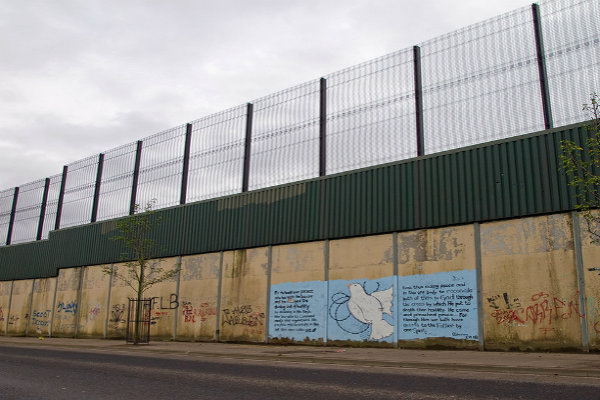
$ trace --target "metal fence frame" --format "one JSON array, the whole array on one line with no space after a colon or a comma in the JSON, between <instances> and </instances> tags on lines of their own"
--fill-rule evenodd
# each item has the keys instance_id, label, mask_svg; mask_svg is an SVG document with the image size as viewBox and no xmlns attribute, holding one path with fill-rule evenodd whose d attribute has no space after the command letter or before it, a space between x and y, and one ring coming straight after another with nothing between
<instances>
[{"instance_id":1,"label":"metal fence frame","mask_svg":"<svg viewBox=\"0 0 600 400\"><path fill-rule=\"evenodd\" d=\"M271 185L252 182L253 161L257 156L257 151L271 151L281 165L273 165L273 171L285 164L285 155L278 146L257 150L257 139L265 141L292 133L310 130L311 134L303 139L311 144L305 146L300 158L317 152L311 171L300 177L294 176L269 180L276 184L285 183L382 163L426 155L425 141L428 135L424 122L424 89L422 48L435 40L400 51L274 94L241 106L182 125L110 151L64 166L60 181L60 189L56 192L58 176L46 178L40 195L38 223L16 241L13 237L19 211L26 208L30 214L35 211L30 204L20 208L24 185L0 192L0 245L46 239L50 229L49 220L54 214L53 229L120 217L134 213L136 204L158 197L157 209L188 202L218 197L227 194L245 192ZM400 103L411 106L410 116L414 129L406 140L414 143L413 149L394 149L407 153L399 158L367 154L361 165L348 164L332 171L328 157L332 147L332 128L338 120L349 118L350 124L356 122L352 116L371 111L386 114ZM526 8L474 25L473 29L508 20L514 16L531 21L532 42L535 46L535 60L513 61L519 65L534 61L537 66L539 90L540 125L547 130L553 128L553 113L547 60L578 48L600 49L600 35L585 39L585 43L563 50L552 49L552 54L545 48L543 30L545 6L549 19L563 10L571 12L575 6L600 8L590 0L542 0L541 5L531 4L529 17ZM189 174L202 169L191 169L190 162L201 157L211 157L218 152L227 153L225 157L208 166L214 170L225 170L228 176L240 180L212 192L212 196L190 194L190 186L207 184ZM126 204L113 204L118 211L104 215L99 215L103 186L111 182L128 182L132 184L115 189L121 193L130 188ZM331 95L336 96L336 79L344 79L357 87L343 90L359 92L359 101L333 111ZM121 151L126 156L121 173L104 180L105 154ZM271 115L267 122L257 120L257 111L279 106L280 114L300 113L282 121L286 115ZM406 73L395 94L384 84L380 75L387 74L393 76ZM362 93L361 78L373 82L375 93ZM402 59L403 71L390 71L393 58ZM69 210L69 219L74 212L81 215L65 224L65 207ZM368 134L373 132L366 126L362 139L369 145ZM199 132L212 134L197 142L195 134ZM290 112L285 105L292 102L299 104ZM169 180L169 185L165 187L151 183ZM469 27L452 34L459 35L469 31ZM158 155L149 150L152 145L159 149ZM242 171L233 171L231 166L238 166ZM389 132L390 136L398 136L400 132ZM341 101L352 103L353 99L345 98ZM223 174L212 179L223 180ZM256 103L263 106L255 110ZM355 125L354 130L363 128Z\"/></svg>"}]
</instances>

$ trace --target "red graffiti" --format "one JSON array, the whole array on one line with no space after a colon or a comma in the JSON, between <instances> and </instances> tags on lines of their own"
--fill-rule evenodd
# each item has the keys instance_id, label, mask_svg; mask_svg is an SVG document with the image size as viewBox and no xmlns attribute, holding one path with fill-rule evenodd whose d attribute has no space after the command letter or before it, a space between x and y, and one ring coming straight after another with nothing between
<instances>
[{"instance_id":1,"label":"red graffiti","mask_svg":"<svg viewBox=\"0 0 600 400\"><path fill-rule=\"evenodd\" d=\"M191 322L189 323L202 322L207 321L208 317L216 314L216 309L210 307L208 303L201 303L197 308L193 306L191 302L183 302L183 306L182 313L184 317L184 322Z\"/></svg>"},{"instance_id":2,"label":"red graffiti","mask_svg":"<svg viewBox=\"0 0 600 400\"><path fill-rule=\"evenodd\" d=\"M584 317L584 315L579 313L579 305L577 301L560 299L556 297L551 297L549 293L541 292L531 296L531 299L534 303L526 307L521 307L510 309L496 309L491 314L498 324L513 324L511 323L526 324L529 322L536 324L546 323L551 325L553 321L560 319L566 320L573 316Z\"/></svg>"}]
</instances>

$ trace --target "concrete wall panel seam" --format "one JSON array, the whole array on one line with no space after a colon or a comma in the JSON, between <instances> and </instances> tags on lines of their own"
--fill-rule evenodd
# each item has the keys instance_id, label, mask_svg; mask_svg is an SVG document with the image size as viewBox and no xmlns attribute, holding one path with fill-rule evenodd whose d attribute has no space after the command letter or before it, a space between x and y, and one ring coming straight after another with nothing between
<instances>
[{"instance_id":1,"label":"concrete wall panel seam","mask_svg":"<svg viewBox=\"0 0 600 400\"><path fill-rule=\"evenodd\" d=\"M220 341L220 326L221 304L222 290L223 266L223 262L224 252L222 251L220 252L219 265L218 285L217 294L216 316L215 333L215 339L217 342Z\"/></svg>"},{"instance_id":2,"label":"concrete wall panel seam","mask_svg":"<svg viewBox=\"0 0 600 400\"><path fill-rule=\"evenodd\" d=\"M83 288L83 283L85 268L87 267L82 266L81 269L79 277L78 293L77 298L77 307L75 311L75 321L74 334L74 338L78 337L79 329L80 318L81 308L82 310L81 304Z\"/></svg>"},{"instance_id":3,"label":"concrete wall panel seam","mask_svg":"<svg viewBox=\"0 0 600 400\"><path fill-rule=\"evenodd\" d=\"M32 280L31 288L29 304L29 309L28 313L26 317L27 317L25 332L25 336L28 336L30 323L32 311L33 311L33 302L34 286L36 279Z\"/></svg>"},{"instance_id":4,"label":"concrete wall panel seam","mask_svg":"<svg viewBox=\"0 0 600 400\"><path fill-rule=\"evenodd\" d=\"M392 233L393 249L393 273L395 277L395 287L396 297L398 297L399 284L398 271L398 236L397 232ZM394 333L393 344L394 348L398 348L399 344L398 330L394 328ZM398 320L400 315L400 302L396 300L395 309L396 320Z\"/></svg>"},{"instance_id":5,"label":"concrete wall panel seam","mask_svg":"<svg viewBox=\"0 0 600 400\"><path fill-rule=\"evenodd\" d=\"M10 317L11 312L12 300L14 285L14 279L11 283L11 286L9 298L7 315L6 319L5 332L5 336L8 336L8 328Z\"/></svg>"},{"instance_id":6,"label":"concrete wall panel seam","mask_svg":"<svg viewBox=\"0 0 600 400\"><path fill-rule=\"evenodd\" d=\"M577 212L573 211L571 214L573 233L573 240L575 260L577 272L578 287L579 293L580 314L584 316L581 320L581 330L582 348L584 352L589 352L589 338L587 314L586 306L585 285L584 270L583 266L582 243L579 222L579 217Z\"/></svg>"},{"instance_id":7,"label":"concrete wall panel seam","mask_svg":"<svg viewBox=\"0 0 600 400\"><path fill-rule=\"evenodd\" d=\"M267 263L267 276L266 293L265 322L266 320L265 327L265 333L264 331L265 339L265 343L269 343L269 325L268 321L270 320L270 311L269 313L270 307L271 280L272 268L272 246L268 246Z\"/></svg>"},{"instance_id":8,"label":"concrete wall panel seam","mask_svg":"<svg viewBox=\"0 0 600 400\"><path fill-rule=\"evenodd\" d=\"M106 339L108 334L108 327L109 315L110 305L112 290L112 283L114 271L114 264L111 264L110 267L111 272L108 279L109 283L108 282L107 297L106 306L105 321L104 325L103 338Z\"/></svg>"},{"instance_id":9,"label":"concrete wall panel seam","mask_svg":"<svg viewBox=\"0 0 600 400\"><path fill-rule=\"evenodd\" d=\"M481 352L485 349L484 318L483 306L482 273L482 263L481 248L480 223L474 223L474 236L476 269L477 291L478 322L478 347Z\"/></svg>"},{"instance_id":10,"label":"concrete wall panel seam","mask_svg":"<svg viewBox=\"0 0 600 400\"><path fill-rule=\"evenodd\" d=\"M52 311L50 319L49 329L48 336L51 337L53 336L53 330L54 318L55 314L54 311L56 308L56 299L58 287L58 276L60 275L57 275L57 279L53 296L52 307L51 309Z\"/></svg>"},{"instance_id":11,"label":"concrete wall panel seam","mask_svg":"<svg viewBox=\"0 0 600 400\"><path fill-rule=\"evenodd\" d=\"M330 256L329 258L330 252L330 240L326 240L324 247L324 279L326 283L326 298L329 299L329 268ZM325 332L324 343L326 346L328 339L328 319L325 319Z\"/></svg>"},{"instance_id":12,"label":"concrete wall panel seam","mask_svg":"<svg viewBox=\"0 0 600 400\"><path fill-rule=\"evenodd\" d=\"M176 287L176 295L177 299L180 299L180 286L181 276L182 260L182 256L178 256L177 263L179 270L177 274ZM172 340L176 340L177 334L177 316L178 312L176 312L176 314L174 318L173 319L173 327Z\"/></svg>"}]
</instances>

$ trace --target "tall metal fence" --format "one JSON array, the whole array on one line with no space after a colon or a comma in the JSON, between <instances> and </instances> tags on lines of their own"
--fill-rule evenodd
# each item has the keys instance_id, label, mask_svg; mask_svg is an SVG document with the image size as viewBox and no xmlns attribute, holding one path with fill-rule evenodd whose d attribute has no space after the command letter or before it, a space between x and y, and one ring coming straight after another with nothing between
<instances>
[{"instance_id":1,"label":"tall metal fence","mask_svg":"<svg viewBox=\"0 0 600 400\"><path fill-rule=\"evenodd\" d=\"M0 245L45 239L50 230L125 216L132 213L135 206L157 198L157 209L410 158L579 122L586 118L581 109L592 91L600 89L600 3L596 0L545 0L388 55L346 69L228 110L196 120L98 155L65 166L62 174L0 192Z\"/></svg>"}]
</instances>

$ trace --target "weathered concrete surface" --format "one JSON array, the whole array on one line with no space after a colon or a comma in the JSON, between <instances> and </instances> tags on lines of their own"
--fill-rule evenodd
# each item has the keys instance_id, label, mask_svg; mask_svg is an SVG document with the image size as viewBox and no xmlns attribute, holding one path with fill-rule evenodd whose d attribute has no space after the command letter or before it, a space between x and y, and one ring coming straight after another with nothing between
<instances>
[{"instance_id":1,"label":"weathered concrete surface","mask_svg":"<svg viewBox=\"0 0 600 400\"><path fill-rule=\"evenodd\" d=\"M393 234L370 236L357 238L343 239L330 241L329 280L341 279L347 280L358 279L375 279L394 275L393 264Z\"/></svg>"},{"instance_id":2,"label":"weathered concrete surface","mask_svg":"<svg viewBox=\"0 0 600 400\"><path fill-rule=\"evenodd\" d=\"M485 345L486 349L556 350L581 348L581 317L579 310L579 298L571 219L567 213L546 216L481 224L482 268Z\"/></svg>"},{"instance_id":3,"label":"weathered concrete surface","mask_svg":"<svg viewBox=\"0 0 600 400\"><path fill-rule=\"evenodd\" d=\"M182 262L180 276L179 301L179 307L177 311L177 339L194 341L199 340L216 340L216 332L217 302L218 298L220 275L220 253L211 253L207 254L182 257Z\"/></svg>"},{"instance_id":4,"label":"weathered concrete surface","mask_svg":"<svg viewBox=\"0 0 600 400\"><path fill-rule=\"evenodd\" d=\"M33 280L20 280L14 282L12 293L11 304L8 317L7 333L10 335L25 335L29 318Z\"/></svg>"},{"instance_id":5,"label":"weathered concrete surface","mask_svg":"<svg viewBox=\"0 0 600 400\"><path fill-rule=\"evenodd\" d=\"M61 269L58 276L52 329L52 336L61 337L73 337L75 334L75 329L77 318L77 314L79 310L79 293L82 267L77 268Z\"/></svg>"},{"instance_id":6,"label":"weathered concrete surface","mask_svg":"<svg viewBox=\"0 0 600 400\"><path fill-rule=\"evenodd\" d=\"M265 331L267 323L266 317L267 303L266 305L268 270L268 247L224 252L223 257L222 285L220 319L220 329L219 340L228 341L244 341L259 342L265 340Z\"/></svg>"},{"instance_id":7,"label":"weathered concrete surface","mask_svg":"<svg viewBox=\"0 0 600 400\"><path fill-rule=\"evenodd\" d=\"M109 266L104 266L95 266L85 267L83 275L82 284L81 300L79 308L79 316L78 337L104 337L107 315L107 307L109 284L109 275L102 271L104 267L109 268Z\"/></svg>"},{"instance_id":8,"label":"weathered concrete surface","mask_svg":"<svg viewBox=\"0 0 600 400\"><path fill-rule=\"evenodd\" d=\"M398 243L398 276L404 276L463 270L472 270L476 269L475 260L475 252L474 229L472 225L451 227L399 233L397 237Z\"/></svg>"},{"instance_id":9,"label":"weathered concrete surface","mask_svg":"<svg viewBox=\"0 0 600 400\"><path fill-rule=\"evenodd\" d=\"M294 282L321 281L325 280L325 262L324 255L325 242L321 241L319 242L300 243L296 244L277 246L272 247L272 258L271 285L287 282Z\"/></svg>"},{"instance_id":10,"label":"weathered concrete surface","mask_svg":"<svg viewBox=\"0 0 600 400\"><path fill-rule=\"evenodd\" d=\"M9 316L9 312L10 298L12 289L13 281L2 281L0 284L0 335L6 334L6 332Z\"/></svg>"},{"instance_id":11,"label":"weathered concrete surface","mask_svg":"<svg viewBox=\"0 0 600 400\"><path fill-rule=\"evenodd\" d=\"M152 338L172 339L175 319L179 307L179 303L176 292L177 288L177 275L167 280L158 283L150 287L144 294L144 298L152 298L152 308L150 334ZM159 260L150 260L156 264L156 266L162 268L165 272L179 268L179 261L177 257L172 257Z\"/></svg>"},{"instance_id":12,"label":"weathered concrete surface","mask_svg":"<svg viewBox=\"0 0 600 400\"><path fill-rule=\"evenodd\" d=\"M586 219L581 215L579 217L579 226L581 235L583 275L585 287L585 294L586 302L585 306L587 317L587 329L590 349L596 350L600 349L600 238L594 234L600 233L600 224L590 221L589 226ZM597 212L591 215L598 216L600 213Z\"/></svg>"},{"instance_id":13,"label":"weathered concrete surface","mask_svg":"<svg viewBox=\"0 0 600 400\"><path fill-rule=\"evenodd\" d=\"M135 297L134 289L123 280L118 278L116 274L126 274L127 270L127 266L123 263L113 264L113 274L111 277L111 293L110 291L107 330L107 338L124 338L126 334L126 330L128 299Z\"/></svg>"},{"instance_id":14,"label":"weathered concrete surface","mask_svg":"<svg viewBox=\"0 0 600 400\"><path fill-rule=\"evenodd\" d=\"M426 275L463 270L474 271L476 267L476 254L473 224L435 229L398 233L397 238L398 245L397 249L398 255L398 276ZM429 338L419 338L408 340L399 340L399 346L405 348L421 348L425 347L440 348L466 348L473 349L478 347L478 341L453 338L449 337L431 337Z\"/></svg>"},{"instance_id":15,"label":"weathered concrete surface","mask_svg":"<svg viewBox=\"0 0 600 400\"><path fill-rule=\"evenodd\" d=\"M29 326L27 331L27 335L38 336L49 336L51 332L51 324L53 313L53 303L55 290L56 286L57 278L45 278L43 279L35 279L33 290L31 312L29 320Z\"/></svg>"}]
</instances>

